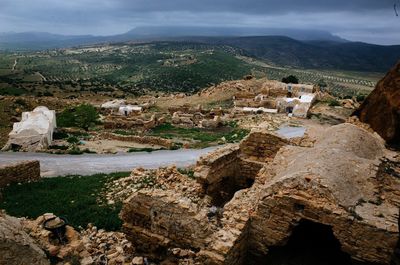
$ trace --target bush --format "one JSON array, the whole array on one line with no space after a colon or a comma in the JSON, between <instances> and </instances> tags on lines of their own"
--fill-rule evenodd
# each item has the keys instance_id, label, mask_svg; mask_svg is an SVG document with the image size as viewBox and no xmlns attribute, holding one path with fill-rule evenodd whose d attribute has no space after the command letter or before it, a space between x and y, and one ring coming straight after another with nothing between
<instances>
[{"instance_id":1,"label":"bush","mask_svg":"<svg viewBox=\"0 0 400 265\"><path fill-rule=\"evenodd\" d=\"M334 106L332 107L337 106L341 106L340 102L335 99L331 99L328 104L330 106Z\"/></svg>"},{"instance_id":2,"label":"bush","mask_svg":"<svg viewBox=\"0 0 400 265\"><path fill-rule=\"evenodd\" d=\"M131 148L127 151L131 153L134 152L148 152L150 153L154 151L165 150L164 148L157 149L149 148Z\"/></svg>"},{"instance_id":3,"label":"bush","mask_svg":"<svg viewBox=\"0 0 400 265\"><path fill-rule=\"evenodd\" d=\"M21 88L10 87L8 88L0 88L0 95L5 95L16 96L20 96L24 94L26 94L27 91L26 90Z\"/></svg>"},{"instance_id":4,"label":"bush","mask_svg":"<svg viewBox=\"0 0 400 265\"><path fill-rule=\"evenodd\" d=\"M69 137L69 134L65 132L59 131L57 131L53 133L53 139L56 140L60 140L65 139Z\"/></svg>"},{"instance_id":5,"label":"bush","mask_svg":"<svg viewBox=\"0 0 400 265\"><path fill-rule=\"evenodd\" d=\"M357 95L356 98L357 102L363 102L365 100L366 96L364 95Z\"/></svg>"},{"instance_id":6,"label":"bush","mask_svg":"<svg viewBox=\"0 0 400 265\"><path fill-rule=\"evenodd\" d=\"M290 75L287 77L282 78L282 82L287 84L291 83L294 84L298 84L299 82L298 78L297 77L293 75Z\"/></svg>"},{"instance_id":7,"label":"bush","mask_svg":"<svg viewBox=\"0 0 400 265\"><path fill-rule=\"evenodd\" d=\"M75 136L70 136L67 140L67 142L71 144L75 144L79 143L80 140Z\"/></svg>"},{"instance_id":8,"label":"bush","mask_svg":"<svg viewBox=\"0 0 400 265\"><path fill-rule=\"evenodd\" d=\"M68 148L68 146L60 145L51 145L50 144L49 149L54 150L67 150Z\"/></svg>"},{"instance_id":9,"label":"bush","mask_svg":"<svg viewBox=\"0 0 400 265\"><path fill-rule=\"evenodd\" d=\"M94 106L87 104L82 104L78 106L66 109L58 115L57 122L60 127L76 127L81 128L88 131L89 127L94 125L98 122L99 116Z\"/></svg>"}]
</instances>

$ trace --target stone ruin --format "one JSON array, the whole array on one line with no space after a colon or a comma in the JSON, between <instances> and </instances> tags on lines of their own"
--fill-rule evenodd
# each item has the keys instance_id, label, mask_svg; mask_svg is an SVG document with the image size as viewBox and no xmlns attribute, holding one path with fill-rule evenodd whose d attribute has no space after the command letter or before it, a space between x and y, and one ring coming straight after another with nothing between
<instances>
[{"instance_id":1,"label":"stone ruin","mask_svg":"<svg viewBox=\"0 0 400 265\"><path fill-rule=\"evenodd\" d=\"M17 149L21 151L39 151L47 148L51 143L53 139L53 133L56 126L56 115L54 110L49 110L47 107L41 106L36 108L31 112L23 112L21 121L14 123L13 128L9 135L9 139L8 141L2 150L6 151L13 149L13 150Z\"/></svg>"},{"instance_id":2,"label":"stone ruin","mask_svg":"<svg viewBox=\"0 0 400 265\"><path fill-rule=\"evenodd\" d=\"M136 129L142 131L146 131L151 129L165 122L165 118L163 116L157 117L154 113L149 119L147 115L131 116L125 117L127 116L108 114L110 115L106 116L103 122L105 129Z\"/></svg>"},{"instance_id":3,"label":"stone ruin","mask_svg":"<svg viewBox=\"0 0 400 265\"><path fill-rule=\"evenodd\" d=\"M222 117L224 114L223 108L214 108L210 110L204 110L200 104L194 108L188 105L184 105L182 106L174 107L170 107L169 110L170 114L172 114L172 118L171 120L172 124L182 127L189 128L197 127L209 129L213 129L223 126L223 121Z\"/></svg>"},{"instance_id":4,"label":"stone ruin","mask_svg":"<svg viewBox=\"0 0 400 265\"><path fill-rule=\"evenodd\" d=\"M307 145L300 139L287 140L263 131L254 131L238 145L230 145L199 159L195 169L195 179L171 179L173 174L165 174L151 180L152 185L133 190L133 194L126 199L120 215L124 222L123 230L127 236L137 247L137 251L153 260L161 260L168 254L170 249L178 249L191 253L190 263L173 263L178 264L259 264L274 247L285 245L291 238L294 231L306 222L326 227L346 257L365 262L389 264L399 238L400 180L388 166L395 158L394 154L386 149L381 138L377 135L354 125L347 123L331 127L311 146Z\"/></svg>"},{"instance_id":5,"label":"stone ruin","mask_svg":"<svg viewBox=\"0 0 400 265\"><path fill-rule=\"evenodd\" d=\"M287 113L300 118L307 118L308 112L311 107L317 98L316 90L313 85L295 84L287 84L275 81L266 81L263 85L262 89L257 91L242 91L235 94L233 98L235 108L235 112L241 111L244 113Z\"/></svg>"}]
</instances>

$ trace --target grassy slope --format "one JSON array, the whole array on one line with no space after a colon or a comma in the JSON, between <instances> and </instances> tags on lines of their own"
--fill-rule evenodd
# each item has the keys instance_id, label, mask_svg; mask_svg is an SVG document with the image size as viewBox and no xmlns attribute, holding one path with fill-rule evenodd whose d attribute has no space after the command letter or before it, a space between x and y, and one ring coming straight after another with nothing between
<instances>
[{"instance_id":1,"label":"grassy slope","mask_svg":"<svg viewBox=\"0 0 400 265\"><path fill-rule=\"evenodd\" d=\"M121 208L120 204L110 206L98 201L98 197L107 182L111 181L117 178L128 176L130 173L115 173L111 174L98 174L90 176L73 176L50 178L44 178L37 182L21 184L14 184L2 190L3 200L0 204L0 208L4 209L12 216L35 218L45 213L50 212L67 218L70 224L76 227L80 226L85 227L89 223L93 223L100 228L104 228L108 230L117 230L121 227L122 223L118 216Z\"/></svg>"}]
</instances>

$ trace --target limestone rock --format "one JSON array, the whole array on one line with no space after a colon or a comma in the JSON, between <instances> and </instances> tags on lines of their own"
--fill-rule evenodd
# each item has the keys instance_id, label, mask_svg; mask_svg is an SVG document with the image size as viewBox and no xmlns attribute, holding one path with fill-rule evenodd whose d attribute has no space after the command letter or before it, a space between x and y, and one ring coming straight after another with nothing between
<instances>
[{"instance_id":1,"label":"limestone rock","mask_svg":"<svg viewBox=\"0 0 400 265\"><path fill-rule=\"evenodd\" d=\"M383 138L389 143L394 144L400 144L400 62L392 69L391 69L383 79L379 81L375 89L365 100L360 107L354 114L359 117L362 122L367 123Z\"/></svg>"},{"instance_id":2,"label":"limestone rock","mask_svg":"<svg viewBox=\"0 0 400 265\"><path fill-rule=\"evenodd\" d=\"M45 253L43 251L26 232L22 228L20 220L16 218L8 216L0 212L0 264L14 265L27 264L31 264L46 265L50 264L46 257Z\"/></svg>"}]
</instances>

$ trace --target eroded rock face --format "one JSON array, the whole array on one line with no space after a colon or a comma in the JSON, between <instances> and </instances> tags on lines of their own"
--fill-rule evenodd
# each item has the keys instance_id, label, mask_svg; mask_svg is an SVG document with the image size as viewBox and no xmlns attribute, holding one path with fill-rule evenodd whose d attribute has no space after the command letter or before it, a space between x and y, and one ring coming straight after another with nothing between
<instances>
[{"instance_id":1,"label":"eroded rock face","mask_svg":"<svg viewBox=\"0 0 400 265\"><path fill-rule=\"evenodd\" d=\"M23 229L20 220L16 218L6 215L0 212L0 264L14 265L27 264L49 265L50 264L46 257L45 253Z\"/></svg>"},{"instance_id":2,"label":"eroded rock face","mask_svg":"<svg viewBox=\"0 0 400 265\"><path fill-rule=\"evenodd\" d=\"M400 144L400 62L393 68L387 74L377 85L375 89L367 98L360 107L354 114L360 118L360 121L367 123L383 138L390 144Z\"/></svg>"}]
</instances>

